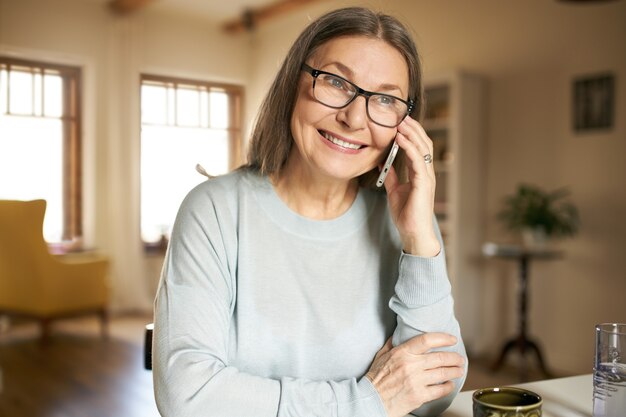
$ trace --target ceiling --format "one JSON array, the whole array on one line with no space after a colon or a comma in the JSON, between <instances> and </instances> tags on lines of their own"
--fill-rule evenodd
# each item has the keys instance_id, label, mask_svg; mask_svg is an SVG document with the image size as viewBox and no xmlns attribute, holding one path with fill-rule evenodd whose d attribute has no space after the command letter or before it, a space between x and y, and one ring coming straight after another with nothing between
<instances>
[{"instance_id":1,"label":"ceiling","mask_svg":"<svg viewBox=\"0 0 626 417\"><path fill-rule=\"evenodd\" d=\"M132 2L146 3L142 7L169 13L177 13L198 16L213 21L225 22L240 18L245 10L250 9L258 9L280 1L281 0L128 0ZM560 2L585 3L604 2L610 0L555 0ZM113 0L82 0L84 1L97 2L105 4Z\"/></svg>"},{"instance_id":2,"label":"ceiling","mask_svg":"<svg viewBox=\"0 0 626 417\"><path fill-rule=\"evenodd\" d=\"M256 9L274 3L276 0L154 0L150 1L146 1L142 8L171 13L176 13L199 16L214 21L224 22L239 18L246 9ZM81 0L84 1L106 4L112 0Z\"/></svg>"},{"instance_id":3,"label":"ceiling","mask_svg":"<svg viewBox=\"0 0 626 417\"><path fill-rule=\"evenodd\" d=\"M168 12L178 12L188 14L193 14L217 21L226 21L235 19L241 16L244 10L258 8L274 2L273 0L157 0L145 7Z\"/></svg>"}]
</instances>

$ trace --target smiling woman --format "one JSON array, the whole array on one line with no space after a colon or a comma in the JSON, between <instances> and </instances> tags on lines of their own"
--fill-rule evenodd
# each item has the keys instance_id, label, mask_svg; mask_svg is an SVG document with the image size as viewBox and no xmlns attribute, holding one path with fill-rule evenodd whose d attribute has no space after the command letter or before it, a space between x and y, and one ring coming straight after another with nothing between
<instances>
[{"instance_id":1,"label":"smiling woman","mask_svg":"<svg viewBox=\"0 0 626 417\"><path fill-rule=\"evenodd\" d=\"M181 204L168 248L155 305L153 360L156 401L163 416L271 416L314 415L401 417L415 409L420 416L437 415L447 407L464 382L467 363L458 323L455 319L441 236L434 215L435 174L432 162L433 144L417 120L421 110L421 75L418 54L408 32L395 18L360 8L345 8L326 14L310 24L293 44L264 102L252 135L247 165L232 173L208 181L194 188ZM391 167L382 192L372 186L393 142L399 147L407 168Z\"/></svg>"}]
</instances>

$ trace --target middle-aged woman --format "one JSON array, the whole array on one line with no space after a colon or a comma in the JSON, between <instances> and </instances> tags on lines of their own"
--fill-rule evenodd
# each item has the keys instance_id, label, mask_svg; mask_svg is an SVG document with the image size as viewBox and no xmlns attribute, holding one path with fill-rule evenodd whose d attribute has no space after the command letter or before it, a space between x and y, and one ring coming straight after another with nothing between
<instances>
[{"instance_id":1,"label":"middle-aged woman","mask_svg":"<svg viewBox=\"0 0 626 417\"><path fill-rule=\"evenodd\" d=\"M455 318L442 241L433 212L435 185L431 141L416 119L422 107L421 69L416 48L408 32L395 18L360 8L346 8L326 14L310 24L293 44L262 106L250 144L249 163L233 173L207 181L192 190L181 206L168 250L155 305L154 368L155 393L159 411L165 416L231 416L266 417L284 416L399 417L411 412L418 416L435 415L444 410L461 387L467 364L458 324ZM380 191L372 186L395 139L402 151Z\"/></svg>"}]
</instances>

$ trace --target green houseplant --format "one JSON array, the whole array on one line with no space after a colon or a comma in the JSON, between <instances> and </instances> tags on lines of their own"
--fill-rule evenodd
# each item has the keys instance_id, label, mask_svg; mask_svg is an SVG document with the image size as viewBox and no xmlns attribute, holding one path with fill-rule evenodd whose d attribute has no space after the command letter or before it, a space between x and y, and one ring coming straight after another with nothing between
<instances>
[{"instance_id":1,"label":"green houseplant","mask_svg":"<svg viewBox=\"0 0 626 417\"><path fill-rule=\"evenodd\" d=\"M526 245L541 244L547 239L573 236L578 232L579 224L579 216L576 207L566 199L570 193L565 187L552 191L546 191L536 186L521 183L514 194L505 197L504 207L498 214L499 219L503 221L509 230L522 233ZM534 244L528 241L534 239ZM532 239L527 238L532 235Z\"/></svg>"}]
</instances>

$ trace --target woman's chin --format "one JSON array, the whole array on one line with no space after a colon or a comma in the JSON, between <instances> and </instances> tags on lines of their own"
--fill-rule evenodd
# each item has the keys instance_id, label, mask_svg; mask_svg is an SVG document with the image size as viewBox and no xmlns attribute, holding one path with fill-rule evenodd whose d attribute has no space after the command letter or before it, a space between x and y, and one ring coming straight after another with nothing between
<instances>
[{"instance_id":1,"label":"woman's chin","mask_svg":"<svg viewBox=\"0 0 626 417\"><path fill-rule=\"evenodd\" d=\"M362 175L372 170L370 169L354 171L347 171L344 169L337 169L333 170L331 169L322 170L323 174L323 177L329 180L333 180L339 183L342 182L349 182L357 180Z\"/></svg>"}]
</instances>

